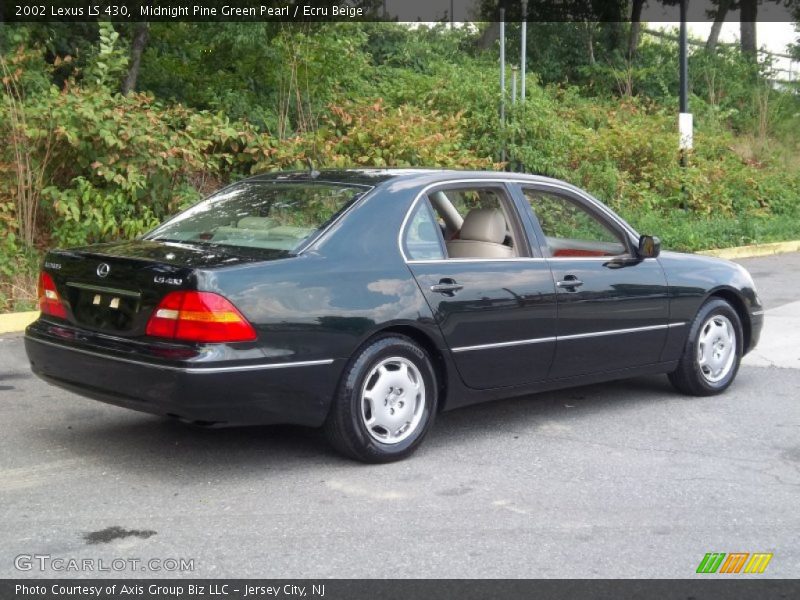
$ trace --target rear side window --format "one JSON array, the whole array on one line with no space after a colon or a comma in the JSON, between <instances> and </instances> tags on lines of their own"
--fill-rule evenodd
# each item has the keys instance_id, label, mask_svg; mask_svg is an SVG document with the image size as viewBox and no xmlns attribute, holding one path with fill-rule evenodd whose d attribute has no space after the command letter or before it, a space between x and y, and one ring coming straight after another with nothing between
<instances>
[{"instance_id":1,"label":"rear side window","mask_svg":"<svg viewBox=\"0 0 800 600\"><path fill-rule=\"evenodd\" d=\"M444 236L448 258L469 259L504 259L521 255L518 243L521 238L519 229L515 225L512 215L510 200L501 188L494 186L460 186L451 188L445 188L432 192L429 196L432 207L435 209L438 223Z\"/></svg>"},{"instance_id":2,"label":"rear side window","mask_svg":"<svg viewBox=\"0 0 800 600\"><path fill-rule=\"evenodd\" d=\"M444 258L444 253L438 225L434 217L433 212L427 200L423 198L415 208L404 231L404 249L408 260L435 260Z\"/></svg>"},{"instance_id":3,"label":"rear side window","mask_svg":"<svg viewBox=\"0 0 800 600\"><path fill-rule=\"evenodd\" d=\"M315 235L358 198L369 188L323 183L247 182L227 188L186 210L148 234L144 239L215 245L219 246L255 248L293 252L302 247L304 242Z\"/></svg>"}]
</instances>

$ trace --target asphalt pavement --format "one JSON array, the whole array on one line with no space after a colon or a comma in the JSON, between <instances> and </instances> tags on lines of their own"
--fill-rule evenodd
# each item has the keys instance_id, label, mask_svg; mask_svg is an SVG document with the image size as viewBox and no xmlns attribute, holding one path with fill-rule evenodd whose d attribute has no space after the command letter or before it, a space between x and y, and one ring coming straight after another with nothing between
<instances>
[{"instance_id":1,"label":"asphalt pavement","mask_svg":"<svg viewBox=\"0 0 800 600\"><path fill-rule=\"evenodd\" d=\"M765 333L759 350L746 358L734 386L723 396L699 399L677 395L662 376L597 385L481 405L441 415L423 446L408 461L369 467L336 456L317 431L291 427L202 430L91 401L44 384L30 374L19 334L0 338L0 578L144 576L312 578L323 577L432 577L691 578L706 552L766 552L775 554L762 577L800 577L800 253L739 261L752 271L767 309Z\"/></svg>"}]
</instances>

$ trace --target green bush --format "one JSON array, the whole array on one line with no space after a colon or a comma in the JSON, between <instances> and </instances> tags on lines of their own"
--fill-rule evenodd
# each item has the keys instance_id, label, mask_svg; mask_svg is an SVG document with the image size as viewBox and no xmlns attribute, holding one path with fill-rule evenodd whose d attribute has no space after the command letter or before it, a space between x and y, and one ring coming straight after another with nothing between
<instances>
[{"instance_id":1,"label":"green bush","mask_svg":"<svg viewBox=\"0 0 800 600\"><path fill-rule=\"evenodd\" d=\"M559 177L584 188L613 207L641 231L662 236L665 247L688 250L800 237L800 97L770 87L763 76L769 65L754 65L726 47L711 57L699 49L691 55L692 109L695 115L695 149L681 168L677 146L675 44L643 39L638 56L629 62L619 53L620 30L611 24L534 24L525 102L514 104L506 97L506 123L500 123L496 48L482 53L475 45L479 33L468 28L410 27L393 23L304 24L293 28L278 24L204 23L152 24L151 40L143 56L138 93L119 95L119 82L128 65L128 33L107 23L18 26L0 41L3 70L0 134L7 143L0 148L0 309L31 306L38 255L44 248L135 237L174 212L230 181L258 172L292 168L360 166L435 166L459 168L504 168ZM590 39L596 62L587 60Z\"/></svg>"},{"instance_id":2,"label":"green bush","mask_svg":"<svg viewBox=\"0 0 800 600\"><path fill-rule=\"evenodd\" d=\"M245 152L251 155L255 161L253 172L292 168L306 168L307 160L312 159L315 166L333 168L360 167L389 167L432 166L458 168L490 168L493 164L490 158L477 156L463 141L464 117L459 113L447 116L410 106L389 108L380 99L370 104L348 104L341 106L332 105L316 133L303 135L287 140L257 138Z\"/></svg>"}]
</instances>

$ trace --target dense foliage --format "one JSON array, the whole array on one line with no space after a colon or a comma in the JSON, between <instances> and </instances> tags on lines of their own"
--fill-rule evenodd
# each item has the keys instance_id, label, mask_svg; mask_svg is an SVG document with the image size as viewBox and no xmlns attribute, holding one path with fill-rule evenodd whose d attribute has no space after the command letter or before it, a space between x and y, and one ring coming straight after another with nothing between
<instances>
[{"instance_id":1,"label":"dense foliage","mask_svg":"<svg viewBox=\"0 0 800 600\"><path fill-rule=\"evenodd\" d=\"M120 82L129 71L130 31L107 24L16 27L3 42L0 135L9 142L0 149L0 308L24 307L32 298L40 251L50 246L71 246L139 235L168 215L229 181L262 171L313 166L448 166L458 168L507 168L553 175L587 188L644 231L661 235L667 247L689 249L800 237L800 101L792 91L774 89L767 79L769 65L757 65L731 48L694 52L691 61L695 146L685 169L679 165L676 133L677 49L672 41L644 37L633 60L604 49L609 30L597 27L591 60L576 50L573 37L585 35L586 24L537 24L550 40L550 53L530 57L526 103L508 104L505 127L498 120L497 47L479 50L482 30L412 27L392 23L321 24L291 27L272 24L153 24L142 57L136 93L120 94Z\"/></svg>"}]
</instances>

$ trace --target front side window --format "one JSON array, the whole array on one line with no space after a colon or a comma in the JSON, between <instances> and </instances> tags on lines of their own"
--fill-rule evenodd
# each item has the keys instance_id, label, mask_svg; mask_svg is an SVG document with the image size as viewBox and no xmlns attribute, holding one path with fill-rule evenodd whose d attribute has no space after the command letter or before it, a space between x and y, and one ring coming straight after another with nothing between
<instances>
[{"instance_id":1,"label":"front side window","mask_svg":"<svg viewBox=\"0 0 800 600\"><path fill-rule=\"evenodd\" d=\"M551 257L612 257L626 254L628 250L621 236L596 216L566 197L537 189L525 188L523 192L534 217L538 220L544 234L546 243Z\"/></svg>"},{"instance_id":2,"label":"front side window","mask_svg":"<svg viewBox=\"0 0 800 600\"><path fill-rule=\"evenodd\" d=\"M368 188L327 183L244 182L225 189L196 204L146 235L144 239L203 244L227 247L253 248L294 252L365 192Z\"/></svg>"}]
</instances>

